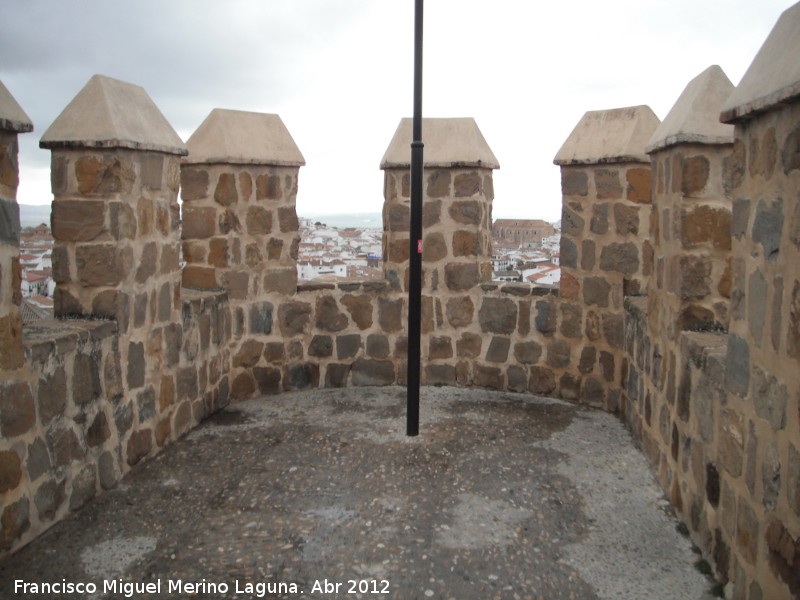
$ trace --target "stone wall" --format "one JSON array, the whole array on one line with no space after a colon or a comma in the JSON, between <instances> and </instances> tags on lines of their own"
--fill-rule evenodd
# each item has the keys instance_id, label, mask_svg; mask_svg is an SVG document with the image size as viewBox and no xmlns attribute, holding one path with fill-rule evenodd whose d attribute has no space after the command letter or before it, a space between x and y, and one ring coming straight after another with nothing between
<instances>
[{"instance_id":1,"label":"stone wall","mask_svg":"<svg viewBox=\"0 0 800 600\"><path fill-rule=\"evenodd\" d=\"M785 52L800 11L796 6L776 33L790 38L767 43L736 90L716 67L696 77L662 124L646 106L586 113L556 157L562 176L563 205L560 289L490 282L494 155L472 119L433 119L424 121L422 383L471 386L579 400L617 412L626 420L691 535L736 598L789 598L800 593L800 380L795 366L800 349L800 207L800 107L791 69L764 68L800 52ZM20 337L16 135L31 128L20 108L0 88L0 410L1 552L12 551L119 479L127 471L230 400L310 388L404 384L406 379L409 231L410 121L402 121L384 157L384 281L296 284L298 225L295 204L302 156L277 115L214 110L184 146L141 88L95 76L41 139L52 152L54 259L59 320L30 328ZM184 221L179 228L177 202L180 181ZM735 126L720 131L719 112ZM126 119L101 118L123 112Z\"/></svg>"},{"instance_id":2,"label":"stone wall","mask_svg":"<svg viewBox=\"0 0 800 600\"><path fill-rule=\"evenodd\" d=\"M795 598L800 594L800 379L797 368L800 243L800 163L798 159L800 116L795 71L781 58L800 50L795 34L800 11L800 4L786 11L736 89L710 69L691 82L670 115L672 129L653 140L650 147L655 175L653 233L656 257L655 279L651 279L648 298L626 298L626 352L630 364L625 389L625 417L649 458L676 511L734 599Z\"/></svg>"},{"instance_id":3,"label":"stone wall","mask_svg":"<svg viewBox=\"0 0 800 600\"><path fill-rule=\"evenodd\" d=\"M22 330L9 326L8 359L4 359L0 391L0 485L2 489L0 552L5 553L22 545L117 481L134 465L152 455L228 402L232 316L225 293L180 291L178 192L180 154L186 154L180 141L141 88L96 75L43 136L41 146L52 149L52 164L55 301L56 320L39 322ZM8 140L2 167L15 170L1 178L10 184L4 190L4 238L19 234L19 217L14 200L17 174L15 140ZM10 277L7 265L3 264L4 323L19 319L18 247L12 243ZM124 99L118 104L109 104L109 98ZM0 107L8 115L8 103Z\"/></svg>"}]
</instances>

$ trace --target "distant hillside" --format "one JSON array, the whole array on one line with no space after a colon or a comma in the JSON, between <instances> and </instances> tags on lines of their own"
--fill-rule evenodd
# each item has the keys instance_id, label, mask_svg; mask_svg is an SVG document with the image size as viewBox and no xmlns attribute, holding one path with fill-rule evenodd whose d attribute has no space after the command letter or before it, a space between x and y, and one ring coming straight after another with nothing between
<instances>
[{"instance_id":1,"label":"distant hillside","mask_svg":"<svg viewBox=\"0 0 800 600\"><path fill-rule=\"evenodd\" d=\"M51 208L50 204L36 205L20 204L20 221L21 227L33 227L45 222L50 227L50 216Z\"/></svg>"},{"instance_id":2,"label":"distant hillside","mask_svg":"<svg viewBox=\"0 0 800 600\"><path fill-rule=\"evenodd\" d=\"M302 214L298 217L309 219L315 222L320 222L330 227L343 228L351 227L360 228L373 228L382 229L383 225L381 213L342 213L325 215L317 214Z\"/></svg>"}]
</instances>

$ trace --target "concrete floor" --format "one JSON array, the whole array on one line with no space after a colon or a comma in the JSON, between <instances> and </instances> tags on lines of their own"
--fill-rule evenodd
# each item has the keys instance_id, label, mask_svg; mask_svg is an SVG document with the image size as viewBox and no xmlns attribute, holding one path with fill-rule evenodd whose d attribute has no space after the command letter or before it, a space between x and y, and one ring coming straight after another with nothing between
<instances>
[{"instance_id":1,"label":"concrete floor","mask_svg":"<svg viewBox=\"0 0 800 600\"><path fill-rule=\"evenodd\" d=\"M712 583L693 566L699 558L680 532L643 456L633 446L628 432L615 417L586 407L520 395L443 387L422 389L420 436L405 437L405 388L362 388L305 392L258 399L231 406L133 472L116 487L0 564L0 598L49 598L57 595L21 593L15 579L27 583L95 583L97 592L65 596L93 598L439 598L628 599L689 600L708 598Z\"/></svg>"}]
</instances>

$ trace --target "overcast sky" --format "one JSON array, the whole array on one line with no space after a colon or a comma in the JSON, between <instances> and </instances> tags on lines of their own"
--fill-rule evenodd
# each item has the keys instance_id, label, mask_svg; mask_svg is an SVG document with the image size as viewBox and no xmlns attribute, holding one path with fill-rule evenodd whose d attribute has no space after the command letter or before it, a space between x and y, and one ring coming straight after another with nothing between
<instances>
[{"instance_id":1,"label":"overcast sky","mask_svg":"<svg viewBox=\"0 0 800 600\"><path fill-rule=\"evenodd\" d=\"M41 135L94 73L142 85L184 141L215 107L280 114L308 163L301 169L297 205L299 215L381 211L383 199L380 160L401 118L412 114L414 0L24 0L0 0L4 23L0 44L0 78L34 123L34 133L21 135L19 203L49 203L49 152L37 148ZM502 166L495 174L494 217L560 219L560 174L552 159L585 111L647 104L662 120L690 80L712 64L719 64L734 84L738 83L782 11L794 3L789 0L586 0L542 2L519 0L427 0L425 10L423 112L426 117L474 117Z\"/></svg>"}]
</instances>

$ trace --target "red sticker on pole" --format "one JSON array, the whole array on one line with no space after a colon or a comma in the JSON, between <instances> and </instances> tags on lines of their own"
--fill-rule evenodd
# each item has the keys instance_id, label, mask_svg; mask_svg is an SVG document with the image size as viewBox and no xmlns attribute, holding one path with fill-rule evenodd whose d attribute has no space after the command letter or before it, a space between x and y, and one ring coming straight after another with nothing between
<instances>
[{"instance_id":1,"label":"red sticker on pole","mask_svg":"<svg viewBox=\"0 0 800 600\"><path fill-rule=\"evenodd\" d=\"M417 252L418 254L422 254L422 240L420 239L417 244Z\"/></svg>"}]
</instances>

